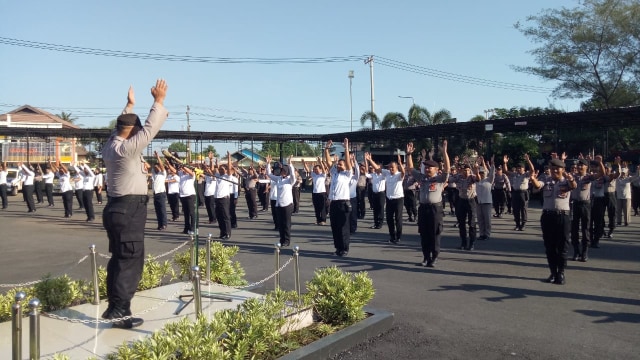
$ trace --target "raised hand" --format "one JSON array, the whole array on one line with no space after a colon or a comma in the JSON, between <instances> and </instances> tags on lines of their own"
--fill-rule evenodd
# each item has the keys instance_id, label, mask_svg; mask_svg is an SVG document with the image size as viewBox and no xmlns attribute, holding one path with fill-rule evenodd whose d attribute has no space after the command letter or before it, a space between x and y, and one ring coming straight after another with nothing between
<instances>
[{"instance_id":1,"label":"raised hand","mask_svg":"<svg viewBox=\"0 0 640 360\"><path fill-rule=\"evenodd\" d=\"M127 104L133 107L135 104L135 95L134 90L132 86L131 85L128 91L127 102Z\"/></svg>"},{"instance_id":2,"label":"raised hand","mask_svg":"<svg viewBox=\"0 0 640 360\"><path fill-rule=\"evenodd\" d=\"M503 164L507 165L506 164L508 163L509 159L508 155L504 155L503 158ZM553 154L552 155L553 157Z\"/></svg>"},{"instance_id":3,"label":"raised hand","mask_svg":"<svg viewBox=\"0 0 640 360\"><path fill-rule=\"evenodd\" d=\"M270 164L272 160L272 156L271 155L267 155L265 158L265 159L268 165L269 164Z\"/></svg>"},{"instance_id":4,"label":"raised hand","mask_svg":"<svg viewBox=\"0 0 640 360\"><path fill-rule=\"evenodd\" d=\"M406 148L406 153L408 154L412 154L414 150L414 146L412 142L408 142L410 143L407 143Z\"/></svg>"},{"instance_id":5,"label":"raised hand","mask_svg":"<svg viewBox=\"0 0 640 360\"><path fill-rule=\"evenodd\" d=\"M168 87L165 80L163 79L158 79L156 82L155 86L151 88L151 93L156 103L163 104L166 94Z\"/></svg>"},{"instance_id":6,"label":"raised hand","mask_svg":"<svg viewBox=\"0 0 640 360\"><path fill-rule=\"evenodd\" d=\"M343 143L344 148L348 150L349 148L349 142L348 138L344 138Z\"/></svg>"}]
</instances>

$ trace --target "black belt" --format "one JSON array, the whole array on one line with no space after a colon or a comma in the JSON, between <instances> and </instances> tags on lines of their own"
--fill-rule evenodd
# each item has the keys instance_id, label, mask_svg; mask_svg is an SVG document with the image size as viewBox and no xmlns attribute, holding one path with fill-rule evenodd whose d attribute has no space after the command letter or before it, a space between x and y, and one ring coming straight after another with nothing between
<instances>
[{"instance_id":1,"label":"black belt","mask_svg":"<svg viewBox=\"0 0 640 360\"><path fill-rule=\"evenodd\" d=\"M543 210L543 214L564 215L569 215L569 210Z\"/></svg>"},{"instance_id":2,"label":"black belt","mask_svg":"<svg viewBox=\"0 0 640 360\"><path fill-rule=\"evenodd\" d=\"M528 189L524 190L512 190L512 192L528 192Z\"/></svg>"},{"instance_id":3,"label":"black belt","mask_svg":"<svg viewBox=\"0 0 640 360\"><path fill-rule=\"evenodd\" d=\"M131 203L147 203L148 201L148 195L123 195L125 196L115 197L108 197L108 202L115 203L120 203L124 202Z\"/></svg>"},{"instance_id":4,"label":"black belt","mask_svg":"<svg viewBox=\"0 0 640 360\"><path fill-rule=\"evenodd\" d=\"M420 206L435 206L443 204L441 203L443 202L438 202L436 203L420 203Z\"/></svg>"}]
</instances>

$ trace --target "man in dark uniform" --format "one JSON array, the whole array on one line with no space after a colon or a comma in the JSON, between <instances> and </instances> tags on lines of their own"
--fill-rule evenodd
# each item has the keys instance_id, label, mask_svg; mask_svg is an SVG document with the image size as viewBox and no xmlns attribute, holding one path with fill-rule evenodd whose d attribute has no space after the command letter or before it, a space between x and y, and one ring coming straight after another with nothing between
<instances>
[{"instance_id":1,"label":"man in dark uniform","mask_svg":"<svg viewBox=\"0 0 640 360\"><path fill-rule=\"evenodd\" d=\"M130 302L134 295L141 277L144 263L144 231L147 215L148 192L147 185L147 174L143 171L144 160L141 154L160 130L169 114L162 104L166 96L167 86L165 80L159 79L151 90L154 102L149 115L143 126L138 116L132 113L135 102L133 87L129 89L127 106L117 120L116 128L105 145L102 153L108 175L108 202L103 211L103 224L109 239L109 251L113 254L107 266L107 284L108 309L101 315L105 319L121 319L112 323L114 327L127 329L142 325L143 319L131 317Z\"/></svg>"},{"instance_id":2,"label":"man in dark uniform","mask_svg":"<svg viewBox=\"0 0 640 360\"><path fill-rule=\"evenodd\" d=\"M579 260L585 263L588 259L588 250L591 240L590 222L591 214L591 183L601 177L604 172L604 167L600 158L599 164L602 166L601 171L592 174L588 174L589 160L582 158L578 161L577 168L577 172L571 174L576 182L576 187L571 193L572 212L571 243L574 250L573 261ZM580 241L580 229L582 233L582 244Z\"/></svg>"},{"instance_id":3,"label":"man in dark uniform","mask_svg":"<svg viewBox=\"0 0 640 360\"><path fill-rule=\"evenodd\" d=\"M542 189L543 203L543 209L541 217L541 226L543 239L549 268L551 273L546 282L562 285L566 282L564 273L566 266L571 227L570 208L570 191L576 188L576 182L572 175L565 173L565 163L559 159L555 158L550 161L551 177L546 179L544 183L538 180L535 172L531 171L530 181L535 189Z\"/></svg>"},{"instance_id":4,"label":"man in dark uniform","mask_svg":"<svg viewBox=\"0 0 640 360\"><path fill-rule=\"evenodd\" d=\"M447 183L450 170L450 164L447 152L447 141L444 140L440 149L443 159L443 165L442 174L438 174L438 163L432 160L422 162L420 171L414 169L413 164L412 154L414 150L412 143L407 144L407 167L416 181L420 184L419 188L418 229L420 234L423 256L422 266L431 267L435 267L440 250L440 242L443 229L443 223L444 209L442 199L442 193Z\"/></svg>"}]
</instances>

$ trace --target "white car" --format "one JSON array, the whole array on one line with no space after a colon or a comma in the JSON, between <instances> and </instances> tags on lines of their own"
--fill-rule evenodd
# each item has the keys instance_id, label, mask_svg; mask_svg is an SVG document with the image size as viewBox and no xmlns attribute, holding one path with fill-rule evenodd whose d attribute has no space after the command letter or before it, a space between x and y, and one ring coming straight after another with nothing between
<instances>
[{"instance_id":1,"label":"white car","mask_svg":"<svg viewBox=\"0 0 640 360\"><path fill-rule=\"evenodd\" d=\"M15 181L14 185L14 180L18 177L19 169L17 168L8 168L7 171L8 172L7 177L7 193L14 196L18 194L18 192L22 190L22 182L20 181Z\"/></svg>"}]
</instances>

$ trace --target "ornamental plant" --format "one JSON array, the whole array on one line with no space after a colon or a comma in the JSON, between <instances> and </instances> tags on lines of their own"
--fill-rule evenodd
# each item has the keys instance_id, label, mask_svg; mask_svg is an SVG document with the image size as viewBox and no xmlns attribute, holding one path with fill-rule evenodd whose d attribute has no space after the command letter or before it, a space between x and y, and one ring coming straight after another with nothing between
<instances>
[{"instance_id":1,"label":"ornamental plant","mask_svg":"<svg viewBox=\"0 0 640 360\"><path fill-rule=\"evenodd\" d=\"M216 283L232 286L239 286L246 285L248 281L244 280L245 272L239 262L231 260L239 251L239 246L226 246L219 242L213 242L211 245L211 257L210 261L211 265L211 276L209 280ZM179 267L178 276L180 279L189 278L191 273L191 257L192 251L186 251L175 255L173 261ZM207 262L206 255L206 249L200 248L198 252L198 263L201 269L201 279L206 279L206 266Z\"/></svg>"}]
</instances>

